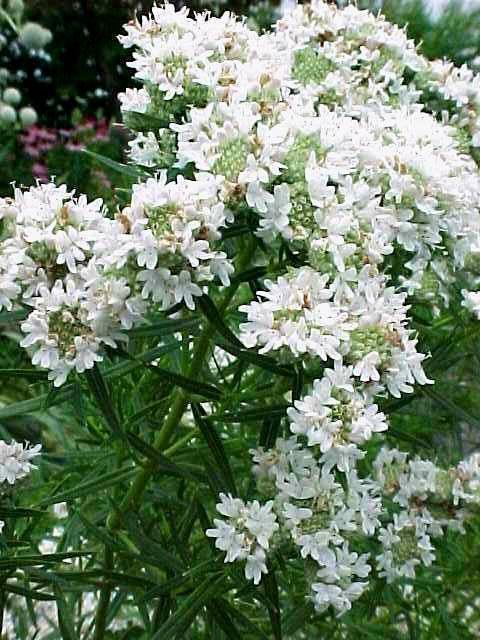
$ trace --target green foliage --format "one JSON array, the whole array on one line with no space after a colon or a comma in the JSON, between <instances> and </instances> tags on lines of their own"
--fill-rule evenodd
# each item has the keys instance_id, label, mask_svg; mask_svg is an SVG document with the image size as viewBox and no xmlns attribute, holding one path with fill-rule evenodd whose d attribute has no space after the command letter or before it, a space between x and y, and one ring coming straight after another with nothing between
<instances>
[{"instance_id":1,"label":"green foliage","mask_svg":"<svg viewBox=\"0 0 480 640\"><path fill-rule=\"evenodd\" d=\"M476 65L475 58L480 54L480 8L476 8L474 4L466 8L461 0L450 0L436 18L425 0L384 0L381 4L382 12L389 21L402 26L406 26L409 37L419 44L421 52L430 59L445 58L453 61L457 66L465 63ZM372 7L372 2L368 0L359 3L367 7ZM378 2L373 4L378 7Z\"/></svg>"}]
</instances>

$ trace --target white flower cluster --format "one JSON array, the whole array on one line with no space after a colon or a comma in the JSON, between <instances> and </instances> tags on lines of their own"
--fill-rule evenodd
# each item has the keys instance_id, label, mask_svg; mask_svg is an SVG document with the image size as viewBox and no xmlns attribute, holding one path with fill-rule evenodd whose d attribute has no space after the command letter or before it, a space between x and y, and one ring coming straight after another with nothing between
<instances>
[{"instance_id":1,"label":"white flower cluster","mask_svg":"<svg viewBox=\"0 0 480 640\"><path fill-rule=\"evenodd\" d=\"M463 523L468 513L468 505L480 505L480 461L477 453L461 463L456 467L445 470L438 467L430 461L419 459L408 460L407 454L396 450L382 449L374 462L374 474L383 494L397 504L400 510L393 515L393 521L380 528L378 538L382 545L382 552L376 558L380 576L384 576L389 583L399 577L413 578L415 574L415 567L421 564L428 567L435 560L435 554L432 539L441 536L446 528L464 533Z\"/></svg>"},{"instance_id":2,"label":"white flower cluster","mask_svg":"<svg viewBox=\"0 0 480 640\"><path fill-rule=\"evenodd\" d=\"M436 312L453 303L477 312L477 269L480 256L480 176L475 159L480 137L480 80L467 69L425 60L402 31L368 12L315 0L311 4L292 7L270 33L256 34L228 14L218 18L175 11L171 5L153 8L151 16L129 25L121 43L134 49L132 66L143 87L126 91L121 98L126 123L138 132L130 145L132 162L159 169L173 158L179 171L197 171L214 178L227 223L256 224L256 233L272 256L290 254L298 266L266 284L254 300L240 307L247 320L240 325L240 338L246 347L274 353L286 363L302 358L307 368L326 365L322 378L313 381L312 390L287 411L293 438L278 441L275 450L253 452L260 489L270 487L265 536L270 544L270 513L276 514L279 528L272 540L288 534L306 562L314 605L320 611L331 605L341 613L363 592L370 569L366 555L352 550L357 537L377 535L383 550L376 563L384 577L411 575L416 563L430 564L434 556L430 540L445 524L433 508L417 506L438 498L438 486L423 495L414 489L423 481L421 461L411 461L394 498L402 509L383 527L385 486L375 477L362 478L356 462L367 456L361 445L389 426L374 397L412 393L414 384L431 384L422 367L426 356L417 351L417 338L409 326L407 298L427 303ZM254 574L247 559L246 577L259 580L265 568L265 547L248 527L251 505L224 495L217 509L224 516L208 534L215 537L228 562L261 554ZM461 516L452 486L448 498ZM463 298L458 295L457 280L464 286ZM402 544L410 534L413 544Z\"/></svg>"},{"instance_id":3,"label":"white flower cluster","mask_svg":"<svg viewBox=\"0 0 480 640\"><path fill-rule=\"evenodd\" d=\"M409 293L425 297L439 306L448 302L453 271L469 267L480 258L479 176L475 162L467 153L480 141L480 81L467 67L457 69L448 63L426 61L401 30L376 16L349 5L343 10L319 0L309 5L294 7L276 24L275 32L259 35L226 13L220 19L203 14L190 19L186 10L175 12L172 5L153 8L152 15L127 26L121 43L136 50L131 65L143 88L129 89L120 96L127 123L141 131L131 144L133 162L160 167L168 154L180 169L189 166L215 175L221 182L220 197L233 214L246 204L259 218L258 234L268 240L283 238L296 249L305 251L312 267L331 278L331 284L343 292L354 289L365 265L371 266L371 274L400 249L408 254L398 283ZM172 152L172 139L176 138L178 150Z\"/></svg>"},{"instance_id":4,"label":"white flower cluster","mask_svg":"<svg viewBox=\"0 0 480 640\"><path fill-rule=\"evenodd\" d=\"M33 363L49 370L56 386L62 384L72 369L82 372L102 359L101 345L113 346L126 337L121 333L143 319L149 298L162 309L183 301L193 310L193 297L202 295L201 285L217 277L222 284L228 284L232 267L225 253L214 248L220 237L220 228L227 223L223 205L217 198L217 183L212 175L197 176L197 180L186 180L180 176L177 181L168 183L165 172L134 187L131 204L113 220L109 219L100 199L89 203L84 195L77 198L63 186L58 187L50 183L33 187L26 191L15 189L14 198L0 200L0 216L4 225L3 238L0 242L0 308L12 309L15 303L21 302L35 308L21 327L26 336L21 345L33 349Z\"/></svg>"},{"instance_id":5,"label":"white flower cluster","mask_svg":"<svg viewBox=\"0 0 480 640\"><path fill-rule=\"evenodd\" d=\"M21 327L26 335L21 345L32 349L32 362L50 370L49 376L57 386L63 383L71 370L84 371L101 359L100 348L103 343L114 347L117 340L122 338L121 329L128 328L141 319L144 305L140 296L132 295L126 277L118 272L107 273L106 264L102 257L106 245L105 237L114 242L117 223L106 218L101 199L88 203L85 196L75 197L63 186L57 187L51 183L33 187L26 191L15 189L14 198L6 198L0 201L0 216L3 220L4 232L0 245L0 308L12 309L15 304L22 303L34 308Z\"/></svg>"},{"instance_id":6,"label":"white flower cluster","mask_svg":"<svg viewBox=\"0 0 480 640\"><path fill-rule=\"evenodd\" d=\"M30 446L28 443L24 445L21 443L13 441L8 444L5 440L0 440L0 485L6 482L10 485L14 485L17 481L26 477L34 467L32 460L40 454L41 449L41 445Z\"/></svg>"},{"instance_id":7,"label":"white flower cluster","mask_svg":"<svg viewBox=\"0 0 480 640\"><path fill-rule=\"evenodd\" d=\"M374 563L379 576L390 582L400 577L414 578L417 565L430 566L436 557L432 540L442 535L446 528L464 533L463 523L469 514L469 507L480 505L480 459L478 454L446 471L429 461L416 458L409 461L407 453L383 448L373 462L373 476L360 477L355 467L356 461L366 455L352 444L340 444L324 451L303 446L297 437L278 439L273 450L252 449L255 475L259 492L272 498L262 508L256 500L253 504L254 517L241 500L224 497L217 508L229 521L214 520L217 528L206 533L217 538L217 547L226 552L225 563L247 557L252 544L260 544L261 564L255 575L246 563L245 576L257 583L265 569L265 550L275 530L274 545L289 539L297 546L299 555L305 562L305 576L311 587L311 598L317 610L322 611L331 606L340 614L350 609L353 601L360 597L368 585L367 578L372 570L370 554L354 551L356 544L362 548L361 538L371 537L379 549ZM390 514L385 500L394 504L396 509ZM257 537L260 531L264 538L264 543Z\"/></svg>"},{"instance_id":8,"label":"white flower cluster","mask_svg":"<svg viewBox=\"0 0 480 640\"><path fill-rule=\"evenodd\" d=\"M312 393L295 402L293 407L288 410L292 433L305 436L309 446L319 445L322 454L335 446L351 443L360 444L370 439L373 433L385 431L388 427L385 415L378 411L377 405L372 403L367 395L367 389L358 390L352 378L352 367L338 366L334 369L326 369L324 377L314 381Z\"/></svg>"},{"instance_id":9,"label":"white flower cluster","mask_svg":"<svg viewBox=\"0 0 480 640\"><path fill-rule=\"evenodd\" d=\"M266 554L272 537L279 527L276 521L276 515L272 511L273 502L269 501L262 507L257 500L246 504L239 498L234 498L230 495L220 494L221 503L217 504L217 511L229 520L214 519L216 528L207 529L206 535L215 538L216 547L222 551L226 551L225 562L232 562L236 560L246 560L245 573L247 579L252 579L256 585L260 582L262 573L267 573Z\"/></svg>"},{"instance_id":10,"label":"white flower cluster","mask_svg":"<svg viewBox=\"0 0 480 640\"><path fill-rule=\"evenodd\" d=\"M459 528L471 505L478 504L479 474L477 457L447 471L396 451L382 450L373 465L373 475L364 476L370 462L364 443L389 427L375 397L411 393L415 384L429 385L415 333L409 325L407 300L425 302L437 312L450 305L479 314L480 208L480 174L475 160L480 142L480 79L467 69L424 59L402 31L368 12L317 0L291 9L269 33L258 34L227 12L220 19L203 13L193 17L167 3L128 25L121 44L134 49L131 65L141 86L119 95L125 122L136 133L129 144L131 161L156 174L133 187L131 203L111 219L98 200L91 203L52 185L37 186L0 203L5 233L0 245L0 304L9 309L22 301L34 308L22 327L35 364L47 368L58 386L73 368L81 373L102 358L102 345L114 346L152 308L164 310L180 302L193 310L205 284L229 285L234 244L223 240L253 231L277 280L265 280L263 291L240 307L246 318L239 328L243 344L286 362L302 359L307 369L324 372L288 412L292 436L253 453L259 490L270 500L263 505L222 494L217 509L222 516L207 533L226 554L225 562L245 561L246 577L258 583L267 569L267 550L285 536L303 558L314 604L319 612L331 606L342 614L364 591L371 568L366 554L355 550L358 540L371 536L381 547L376 566L387 579L414 575L415 567L434 560L432 539L447 527ZM390 501L396 509L385 522Z\"/></svg>"},{"instance_id":11,"label":"white flower cluster","mask_svg":"<svg viewBox=\"0 0 480 640\"><path fill-rule=\"evenodd\" d=\"M5 484L12 486L18 481L26 477L35 467L31 460L40 455L41 449L41 445L30 446L29 443L23 444L12 440L10 443L0 440L0 486ZM5 525L4 521L0 520L0 533L2 532Z\"/></svg>"},{"instance_id":12,"label":"white flower cluster","mask_svg":"<svg viewBox=\"0 0 480 640\"><path fill-rule=\"evenodd\" d=\"M311 267L298 270L289 277L281 277L275 283L265 281L269 291L261 291L258 295L266 300L251 303L239 308L247 313L248 321L241 325L241 337L246 346L261 344L261 353L286 347L296 356L305 354L318 357L324 361L329 358L339 363L345 362L352 365L352 373L363 383L375 383L379 392L382 384L396 397L412 391L414 383L425 384L429 382L421 366L425 356L416 351L416 339L412 338L412 333L407 327L406 293L396 293L393 287L385 287L385 276L371 275L371 267L367 266L360 271L355 288L347 287L349 291L341 290L339 284L328 285L329 275L315 272Z\"/></svg>"}]
</instances>

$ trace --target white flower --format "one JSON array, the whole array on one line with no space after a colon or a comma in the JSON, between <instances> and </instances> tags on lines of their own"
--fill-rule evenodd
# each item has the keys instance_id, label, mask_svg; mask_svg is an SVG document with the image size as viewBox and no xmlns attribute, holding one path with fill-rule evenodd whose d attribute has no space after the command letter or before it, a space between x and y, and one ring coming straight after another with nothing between
<instances>
[{"instance_id":1,"label":"white flower","mask_svg":"<svg viewBox=\"0 0 480 640\"><path fill-rule=\"evenodd\" d=\"M130 111L145 114L150 105L151 101L149 94L145 88L127 88L125 93L120 93L118 96L121 106L121 111Z\"/></svg>"},{"instance_id":2,"label":"white flower","mask_svg":"<svg viewBox=\"0 0 480 640\"><path fill-rule=\"evenodd\" d=\"M312 395L307 395L301 400L294 401L294 408L289 408L287 412L291 422L291 431L296 434L301 434L307 436L309 446L319 445L322 454L334 447L350 442L358 444L362 443L370 438L374 432L379 432L387 430L387 424L383 413L379 413L377 405L369 403L365 396L353 388L352 367L343 367L338 363L335 369L326 369L324 377L320 380L314 380Z\"/></svg>"},{"instance_id":3,"label":"white flower","mask_svg":"<svg viewBox=\"0 0 480 640\"><path fill-rule=\"evenodd\" d=\"M232 562L238 559L246 560L245 575L248 580L253 580L255 585L260 582L262 573L267 573L266 558L265 551L269 549L269 545L272 537L279 527L276 521L276 515L272 510L273 502L268 502L262 506L257 500L246 504L241 500L230 495L220 494L220 502L217 506L217 511L227 518L227 522L219 519L214 520L216 528L206 530L206 535L216 539L216 548L226 552L225 562Z\"/></svg>"},{"instance_id":4,"label":"white flower","mask_svg":"<svg viewBox=\"0 0 480 640\"><path fill-rule=\"evenodd\" d=\"M41 445L30 446L29 443L23 444L13 441L9 445L4 440L0 440L0 483L6 482L11 485L15 484L19 480L27 476L35 467L30 460L40 455Z\"/></svg>"}]
</instances>

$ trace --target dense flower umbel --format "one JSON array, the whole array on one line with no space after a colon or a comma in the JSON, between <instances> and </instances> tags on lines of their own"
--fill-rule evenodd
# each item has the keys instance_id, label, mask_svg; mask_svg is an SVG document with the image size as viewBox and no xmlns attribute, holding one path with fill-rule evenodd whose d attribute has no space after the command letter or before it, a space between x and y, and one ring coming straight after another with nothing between
<instances>
[{"instance_id":1,"label":"dense flower umbel","mask_svg":"<svg viewBox=\"0 0 480 640\"><path fill-rule=\"evenodd\" d=\"M359 532L372 537L379 530L384 488L379 480L359 477L355 463L366 455L359 446L389 426L374 400L376 395L411 393L414 385L431 383L424 372L415 334L409 329L406 295L428 300L435 310L450 304L456 270L472 288L463 290L464 307L478 314L475 274L468 271L480 252L480 179L476 164L466 151L480 142L480 82L467 70L425 60L401 30L370 14L350 6L343 10L319 0L289 10L270 34L256 35L227 13L221 19L202 15L192 19L185 10L175 13L171 5L155 8L151 16L128 26L121 43L134 49L133 69L143 86L120 96L126 122L139 132L131 145L132 161L160 169L165 159L165 134L168 129L176 136L176 164L180 169L192 167L215 180L226 223L245 208L258 219L257 235L275 249L285 243L308 264L266 282L256 299L239 307L247 316L239 331L244 345L292 362L299 358L327 364L322 378L288 412L294 438L278 441L275 450L254 452L259 488L271 498L281 528L299 545L301 556L319 564L317 578L312 581L312 598L318 611L330 605L342 613L363 592L370 569L366 557L349 548ZM422 519L408 511L381 529L380 538L385 550L377 559L383 576L410 575L417 561L427 564L433 559L425 506ZM218 510L229 519L209 531L228 560L245 559L254 547L260 558L255 575L247 566L247 577L258 580L264 569L265 546L258 545L245 524L249 505L224 495ZM408 572L389 555L393 542L413 533ZM404 256L400 273L388 266L399 252ZM149 118L165 127L159 131L148 126ZM340 484L336 473L346 477Z\"/></svg>"}]
</instances>

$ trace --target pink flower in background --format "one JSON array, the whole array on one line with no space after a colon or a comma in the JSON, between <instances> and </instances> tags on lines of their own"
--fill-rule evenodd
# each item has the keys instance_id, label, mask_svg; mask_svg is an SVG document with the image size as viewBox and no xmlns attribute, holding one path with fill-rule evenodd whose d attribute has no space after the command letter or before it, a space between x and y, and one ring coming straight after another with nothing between
<instances>
[{"instance_id":1,"label":"pink flower in background","mask_svg":"<svg viewBox=\"0 0 480 640\"><path fill-rule=\"evenodd\" d=\"M32 167L32 173L35 178L43 182L49 181L49 173L45 155L55 147L62 146L72 152L80 152L93 142L108 140L109 133L109 123L104 119L89 117L71 129L51 129L35 125L28 128L21 138L24 153L35 161Z\"/></svg>"},{"instance_id":2,"label":"pink flower in background","mask_svg":"<svg viewBox=\"0 0 480 640\"><path fill-rule=\"evenodd\" d=\"M34 125L27 129L26 133L21 136L24 152L32 158L37 158L55 146L58 141L58 135L56 131L47 128Z\"/></svg>"},{"instance_id":3,"label":"pink flower in background","mask_svg":"<svg viewBox=\"0 0 480 640\"><path fill-rule=\"evenodd\" d=\"M40 162L35 162L32 166L32 172L33 176L41 182L49 182L49 174L48 167L44 164Z\"/></svg>"}]
</instances>

